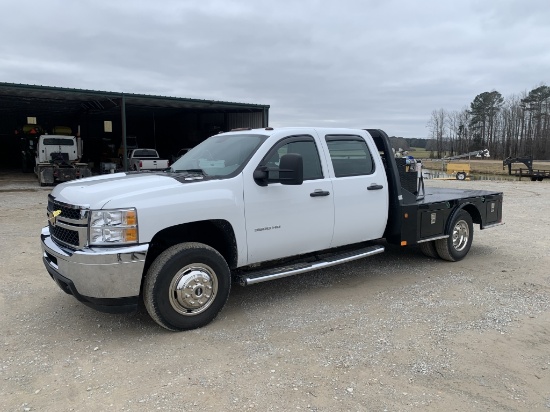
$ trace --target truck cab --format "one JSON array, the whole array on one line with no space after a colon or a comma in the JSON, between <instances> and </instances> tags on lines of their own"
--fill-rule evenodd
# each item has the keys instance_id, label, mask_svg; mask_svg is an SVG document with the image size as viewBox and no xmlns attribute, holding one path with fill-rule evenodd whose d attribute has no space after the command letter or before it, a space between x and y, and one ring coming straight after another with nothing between
<instances>
[{"instance_id":1,"label":"truck cab","mask_svg":"<svg viewBox=\"0 0 550 412\"><path fill-rule=\"evenodd\" d=\"M76 137L72 136L58 135L41 135L38 141L38 149L36 155L36 164L45 163L50 163L54 161L61 161L68 163L75 161L80 158L77 144Z\"/></svg>"},{"instance_id":2,"label":"truck cab","mask_svg":"<svg viewBox=\"0 0 550 412\"><path fill-rule=\"evenodd\" d=\"M361 242L382 237L386 224L388 212L388 196L385 171L380 157L371 155L377 151L372 139L366 139L366 131L351 132L343 129L297 129L293 131L282 129L271 135L254 156L243 172L249 175L257 170L267 170L266 180L245 178L243 182L247 232L248 256L249 264ZM301 155L303 174L301 184L287 184L281 177L281 158L290 153ZM265 248L266 243L278 244L278 248Z\"/></svg>"}]
</instances>

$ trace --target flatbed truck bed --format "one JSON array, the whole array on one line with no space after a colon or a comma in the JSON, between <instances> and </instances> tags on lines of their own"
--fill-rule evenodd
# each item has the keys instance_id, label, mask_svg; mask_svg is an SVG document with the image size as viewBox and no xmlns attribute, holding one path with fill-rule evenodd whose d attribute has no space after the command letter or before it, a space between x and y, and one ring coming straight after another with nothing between
<instances>
[{"instance_id":1,"label":"flatbed truck bed","mask_svg":"<svg viewBox=\"0 0 550 412\"><path fill-rule=\"evenodd\" d=\"M479 224L481 230L502 224L502 209L503 193L481 190L424 187L416 171L407 173L403 169L404 165L397 163L390 145L390 139L382 130L374 129L368 129L376 144L385 166L390 197L389 202L389 215L387 227L384 236L389 243L405 246L426 243L430 244L423 247L425 254L436 257L435 253L426 253L426 247L435 251L435 241L452 237L454 224L458 215L463 211L469 213L474 224Z\"/></svg>"}]
</instances>

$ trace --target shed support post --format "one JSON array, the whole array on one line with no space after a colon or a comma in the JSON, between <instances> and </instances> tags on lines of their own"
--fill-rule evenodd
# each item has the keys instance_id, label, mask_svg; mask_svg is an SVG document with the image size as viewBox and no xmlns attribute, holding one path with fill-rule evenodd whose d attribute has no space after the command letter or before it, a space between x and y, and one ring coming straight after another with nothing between
<instances>
[{"instance_id":1,"label":"shed support post","mask_svg":"<svg viewBox=\"0 0 550 412\"><path fill-rule=\"evenodd\" d=\"M125 95L122 92L121 99L121 117L122 135L123 157L123 170L128 172L128 155L127 151L126 118Z\"/></svg>"},{"instance_id":2,"label":"shed support post","mask_svg":"<svg viewBox=\"0 0 550 412\"><path fill-rule=\"evenodd\" d=\"M269 114L268 109L264 108L263 111L263 126L261 127L268 127L269 123Z\"/></svg>"}]
</instances>

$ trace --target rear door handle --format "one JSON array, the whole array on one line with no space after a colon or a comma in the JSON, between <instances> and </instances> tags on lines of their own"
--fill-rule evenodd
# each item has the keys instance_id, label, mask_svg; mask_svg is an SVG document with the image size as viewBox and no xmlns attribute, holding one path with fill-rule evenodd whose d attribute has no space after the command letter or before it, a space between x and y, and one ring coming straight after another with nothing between
<instances>
[{"instance_id":1,"label":"rear door handle","mask_svg":"<svg viewBox=\"0 0 550 412\"><path fill-rule=\"evenodd\" d=\"M383 189L383 186L378 184L374 184L375 183L371 184L371 185L367 187L367 190L379 190Z\"/></svg>"},{"instance_id":2,"label":"rear door handle","mask_svg":"<svg viewBox=\"0 0 550 412\"><path fill-rule=\"evenodd\" d=\"M310 192L310 196L313 197L318 197L331 195L329 191L324 191L318 189L311 193Z\"/></svg>"}]
</instances>

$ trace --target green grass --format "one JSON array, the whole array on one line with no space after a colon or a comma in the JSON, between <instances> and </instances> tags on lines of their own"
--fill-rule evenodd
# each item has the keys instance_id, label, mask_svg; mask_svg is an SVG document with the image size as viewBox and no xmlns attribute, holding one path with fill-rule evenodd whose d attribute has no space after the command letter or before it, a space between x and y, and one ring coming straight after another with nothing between
<instances>
[{"instance_id":1,"label":"green grass","mask_svg":"<svg viewBox=\"0 0 550 412\"><path fill-rule=\"evenodd\" d=\"M431 151L426 150L423 148L418 148L412 147L410 151L409 150L409 155L413 156L414 158L423 159L428 159L430 156Z\"/></svg>"}]
</instances>

